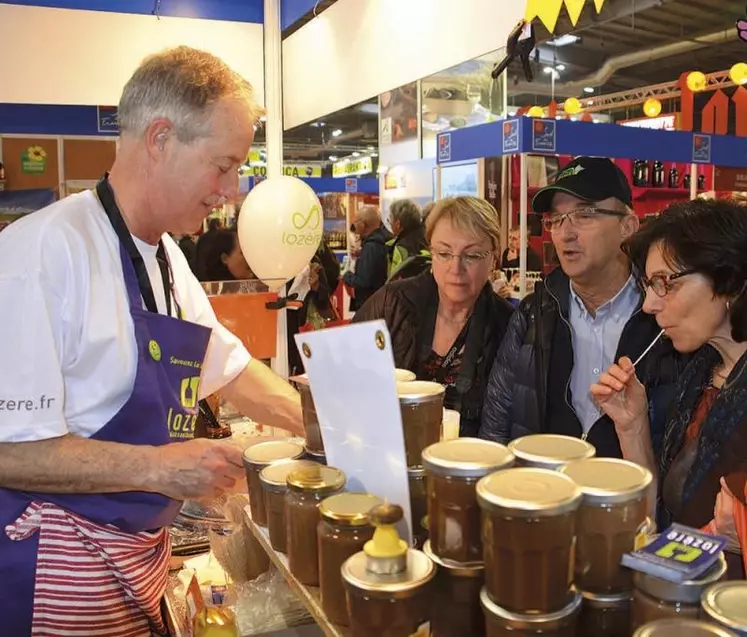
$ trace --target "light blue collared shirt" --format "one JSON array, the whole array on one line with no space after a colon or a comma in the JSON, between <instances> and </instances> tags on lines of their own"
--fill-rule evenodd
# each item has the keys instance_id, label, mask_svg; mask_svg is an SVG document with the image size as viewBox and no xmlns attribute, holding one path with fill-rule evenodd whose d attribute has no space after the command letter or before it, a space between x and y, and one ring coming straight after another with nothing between
<instances>
[{"instance_id":1,"label":"light blue collared shirt","mask_svg":"<svg viewBox=\"0 0 747 637\"><path fill-rule=\"evenodd\" d=\"M636 310L640 302L641 293L632 275L615 297L597 309L595 317L590 314L581 299L575 292L571 282L570 287L571 300L569 316L574 360L574 364L570 380L570 388L572 405L582 425L584 433L588 433L594 423L601 417L602 413L593 401L590 394L590 386L597 381L601 373L607 370L615 360L615 356L624 327Z\"/></svg>"}]
</instances>

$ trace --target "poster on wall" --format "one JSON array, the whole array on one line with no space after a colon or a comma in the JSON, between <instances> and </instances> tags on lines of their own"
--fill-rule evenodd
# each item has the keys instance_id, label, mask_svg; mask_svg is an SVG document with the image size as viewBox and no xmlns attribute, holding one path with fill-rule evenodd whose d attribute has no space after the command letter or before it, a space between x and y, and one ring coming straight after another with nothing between
<instances>
[{"instance_id":1,"label":"poster on wall","mask_svg":"<svg viewBox=\"0 0 747 637\"><path fill-rule=\"evenodd\" d=\"M500 211L503 208L501 199L502 195L501 185L502 181L503 158L500 156L486 158L484 163L485 169L485 198L495 209Z\"/></svg>"},{"instance_id":2,"label":"poster on wall","mask_svg":"<svg viewBox=\"0 0 747 637\"><path fill-rule=\"evenodd\" d=\"M379 98L380 112L380 144L386 145L417 138L418 130L418 118L417 81L381 94Z\"/></svg>"},{"instance_id":3,"label":"poster on wall","mask_svg":"<svg viewBox=\"0 0 747 637\"><path fill-rule=\"evenodd\" d=\"M97 106L98 133L107 133L118 134L119 130L117 118L117 106Z\"/></svg>"},{"instance_id":4,"label":"poster on wall","mask_svg":"<svg viewBox=\"0 0 747 637\"><path fill-rule=\"evenodd\" d=\"M470 162L470 163L442 166L441 171L441 198L461 196L479 196L478 189L478 166L477 162Z\"/></svg>"},{"instance_id":5,"label":"poster on wall","mask_svg":"<svg viewBox=\"0 0 747 637\"><path fill-rule=\"evenodd\" d=\"M21 154L21 169L24 174L43 174L46 169L46 164L47 152L41 145L31 145Z\"/></svg>"}]
</instances>

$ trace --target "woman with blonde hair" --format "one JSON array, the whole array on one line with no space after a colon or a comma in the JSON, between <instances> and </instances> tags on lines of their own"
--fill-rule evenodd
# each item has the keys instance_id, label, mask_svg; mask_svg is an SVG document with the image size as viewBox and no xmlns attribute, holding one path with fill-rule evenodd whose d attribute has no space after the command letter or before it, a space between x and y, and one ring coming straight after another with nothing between
<instances>
[{"instance_id":1,"label":"woman with blonde hair","mask_svg":"<svg viewBox=\"0 0 747 637\"><path fill-rule=\"evenodd\" d=\"M461 413L460 436L477 436L488 373L513 311L512 306L493 292L490 277L500 253L500 230L497 211L487 201L473 197L457 197L436 202L426 221L426 235L432 256L432 270L415 277L389 284L372 296L356 314L354 322L384 318L390 332L396 367L412 370L419 379L438 382L447 386L445 406Z\"/></svg>"}]
</instances>

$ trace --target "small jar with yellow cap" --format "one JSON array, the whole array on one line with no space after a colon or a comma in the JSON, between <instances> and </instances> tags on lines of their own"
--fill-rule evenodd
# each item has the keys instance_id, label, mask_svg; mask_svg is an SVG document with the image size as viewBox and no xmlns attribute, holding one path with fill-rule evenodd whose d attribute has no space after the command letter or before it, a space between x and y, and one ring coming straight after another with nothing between
<instances>
[{"instance_id":1,"label":"small jar with yellow cap","mask_svg":"<svg viewBox=\"0 0 747 637\"><path fill-rule=\"evenodd\" d=\"M368 516L376 529L373 539L366 544L363 550L349 558L342 566L342 576L345 586L351 637L406 637L428 635L433 579L436 573L435 564L422 552L408 547L398 534L396 526L404 517L401 507L394 505L381 505L372 509Z\"/></svg>"},{"instance_id":2,"label":"small jar with yellow cap","mask_svg":"<svg viewBox=\"0 0 747 637\"><path fill-rule=\"evenodd\" d=\"M326 498L320 505L321 521L318 526L319 570L320 592L322 607L329 621L337 625L348 626L348 616L344 589L341 576L341 567L348 558L362 550L367 541L372 539L374 530L369 518L369 511L376 506L382 504L382 500L375 496L362 493L343 493Z\"/></svg>"},{"instance_id":3,"label":"small jar with yellow cap","mask_svg":"<svg viewBox=\"0 0 747 637\"><path fill-rule=\"evenodd\" d=\"M287 538L286 547L290 571L300 583L309 586L318 586L319 582L317 527L320 520L319 504L326 498L341 492L344 488L346 480L345 474L341 470L309 462L310 463L292 471L287 477L286 510Z\"/></svg>"}]
</instances>

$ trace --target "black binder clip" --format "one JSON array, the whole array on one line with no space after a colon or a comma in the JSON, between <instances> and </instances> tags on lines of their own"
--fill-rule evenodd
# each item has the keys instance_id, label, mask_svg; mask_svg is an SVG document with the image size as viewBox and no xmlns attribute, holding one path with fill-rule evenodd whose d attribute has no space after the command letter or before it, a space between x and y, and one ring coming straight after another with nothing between
<instances>
[{"instance_id":1,"label":"black binder clip","mask_svg":"<svg viewBox=\"0 0 747 637\"><path fill-rule=\"evenodd\" d=\"M536 44L535 32L533 24L521 20L514 28L509 35L506 45L506 55L503 60L496 64L491 73L491 78L496 79L505 71L509 64L517 58L521 59L525 77L528 82L533 82L534 76L531 66L530 56Z\"/></svg>"}]
</instances>

